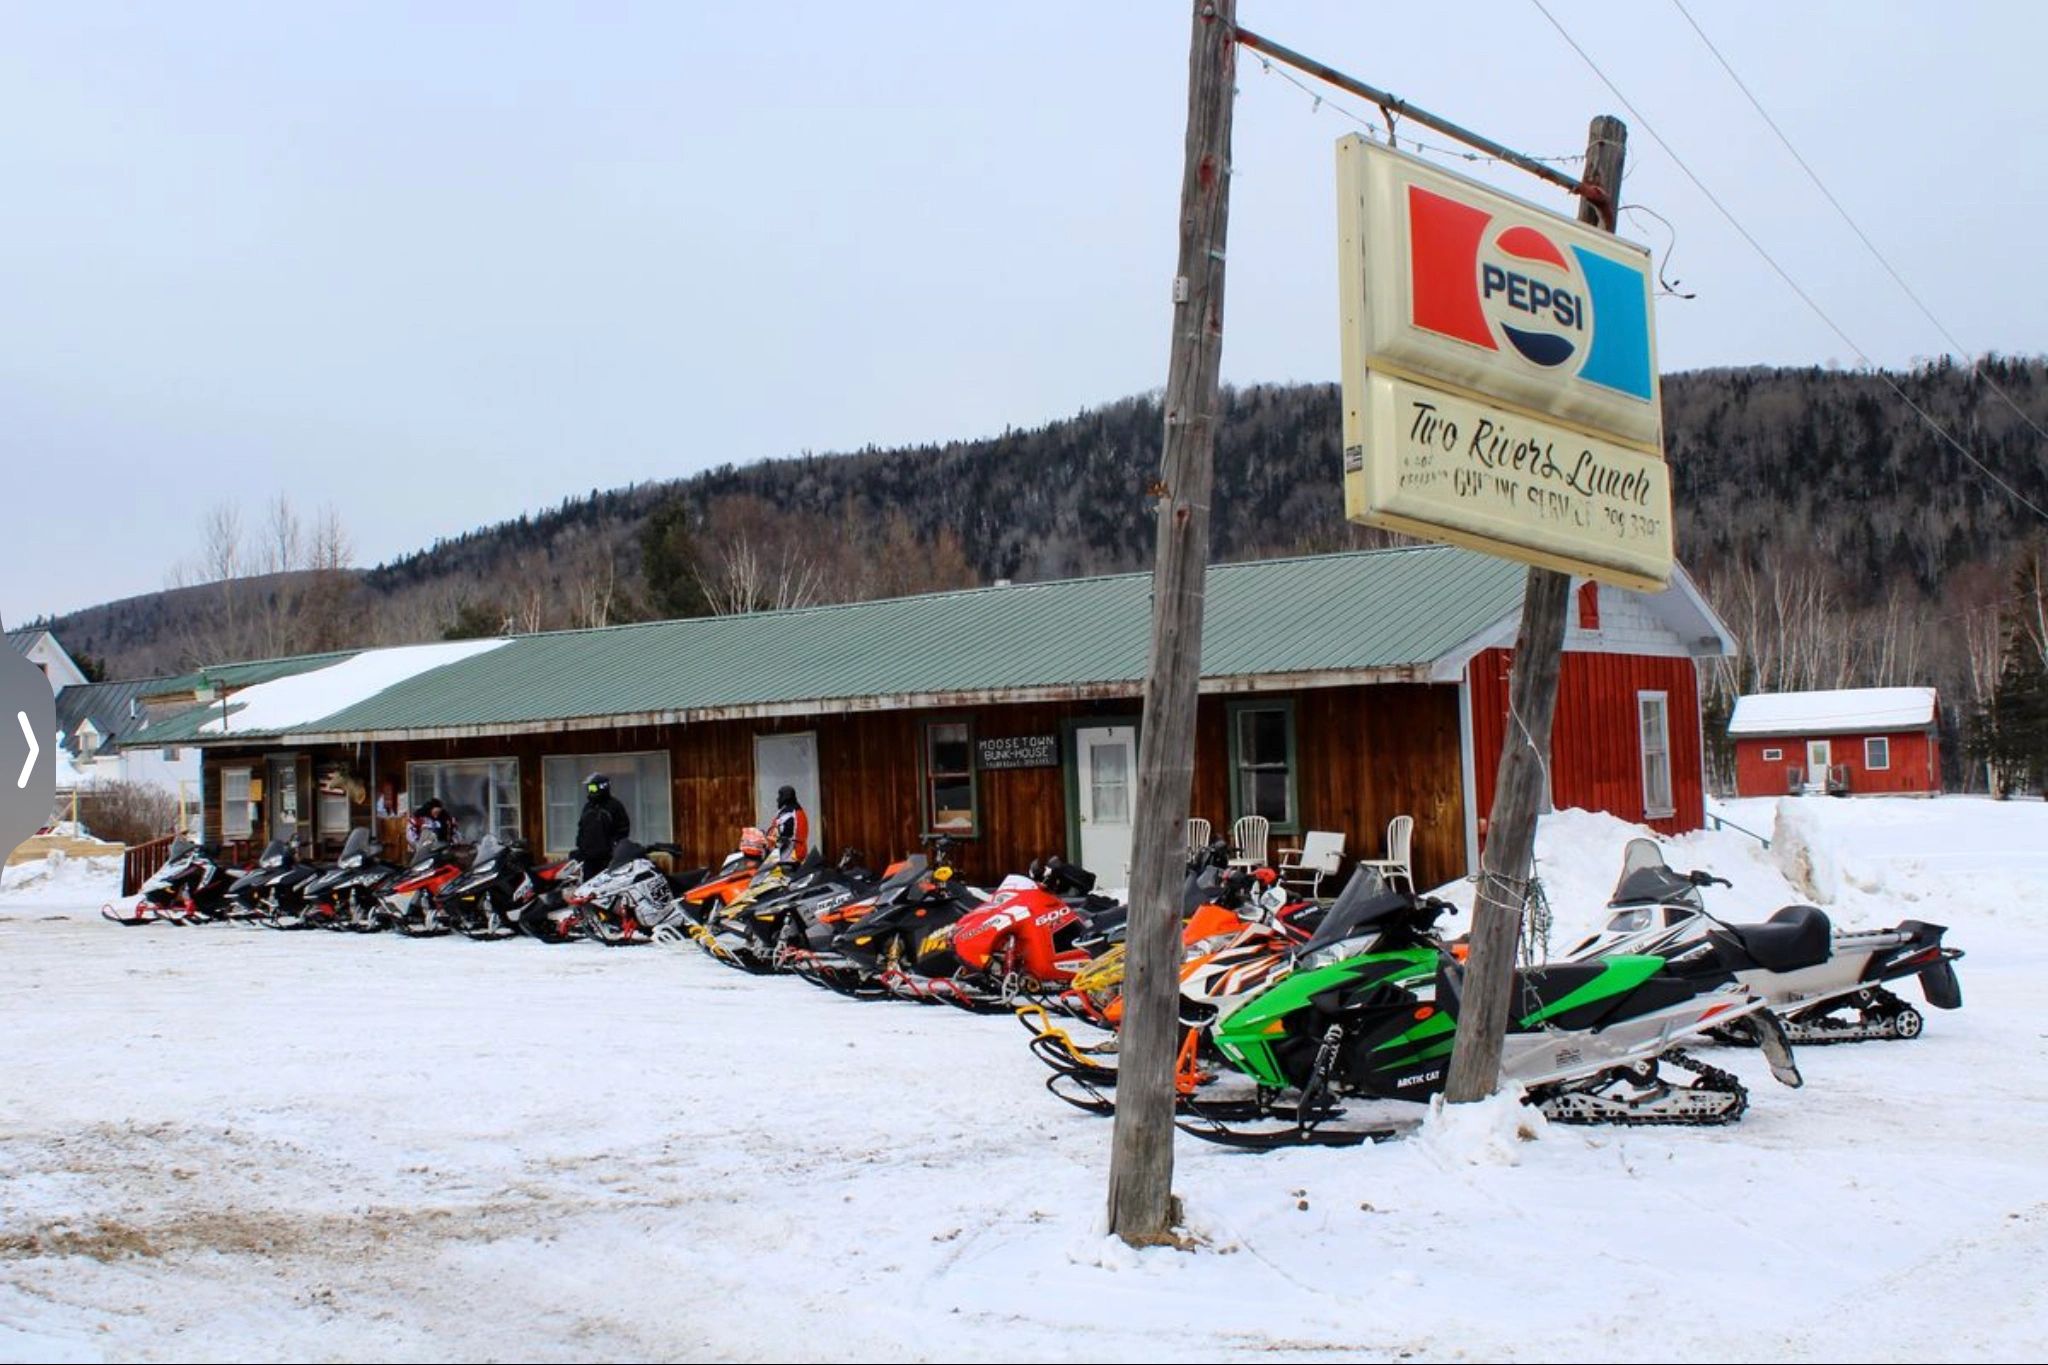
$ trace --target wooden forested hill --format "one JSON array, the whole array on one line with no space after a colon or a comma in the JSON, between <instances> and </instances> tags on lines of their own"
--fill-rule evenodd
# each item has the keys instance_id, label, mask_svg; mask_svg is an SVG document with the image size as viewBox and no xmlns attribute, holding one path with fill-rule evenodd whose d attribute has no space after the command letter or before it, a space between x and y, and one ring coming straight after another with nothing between
<instances>
[{"instance_id":1,"label":"wooden forested hill","mask_svg":"<svg viewBox=\"0 0 2048 1365\"><path fill-rule=\"evenodd\" d=\"M552 509L453 538L358 575L346 613L321 625L324 646L431 638L468 623L555 627L652 611L640 564L641 531L654 509L679 496L689 505L698 555L715 559L740 536L760 545L840 545L845 555L903 561L903 545L934 547L930 582L1042 579L1137 568L1149 560L1153 531L1147 487L1157 467L1162 416L1156 395L1120 400L1041 427L985 439L773 461L567 499ZM1709 581L1738 563L1810 564L1833 576L1842 603L1861 607L1903 590L1938 603L1958 572L2002 563L2041 524L1919 421L1874 374L1807 369L1711 370L1665 378L1668 452L1675 472L1681 559ZM1334 385L1258 385L1230 390L1219 438L1214 531L1217 557L1231 560L1374 542L1341 520L1338 396ZM68 645L106 659L112 677L183 666L208 648L206 592L188 589L93 607L48 623ZM2048 508L2048 446L1969 370L1944 363L1892 378L2032 503ZM2036 422L2048 428L2048 362L1993 359L1982 368ZM915 589L919 576L879 578L835 565L809 590L825 598ZM889 521L898 540L879 555Z\"/></svg>"}]
</instances>

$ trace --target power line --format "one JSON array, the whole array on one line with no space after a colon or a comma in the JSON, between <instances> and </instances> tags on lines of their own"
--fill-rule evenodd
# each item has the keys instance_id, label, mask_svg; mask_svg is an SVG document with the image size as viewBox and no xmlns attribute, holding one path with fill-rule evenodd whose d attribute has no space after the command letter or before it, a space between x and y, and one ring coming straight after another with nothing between
<instances>
[{"instance_id":1,"label":"power line","mask_svg":"<svg viewBox=\"0 0 2048 1365\"><path fill-rule=\"evenodd\" d=\"M2048 524L2048 512L2033 503L1962 444L1905 392L1833 318L1810 296L1761 243L1708 188L1556 18L1541 0L1530 1L1556 30L1693 185L1780 278L1832 332L1860 358L1883 383L1939 437L2013 499Z\"/></svg>"},{"instance_id":2,"label":"power line","mask_svg":"<svg viewBox=\"0 0 2048 1365\"><path fill-rule=\"evenodd\" d=\"M2005 402L2036 435L2048 442L2048 432L2033 420L2002 387L1984 373L1959 340L1941 322L1835 196L1691 14L1682 0L1672 0L1672 3L1770 129L1867 250L1958 355L1967 360L1973 373Z\"/></svg>"}]
</instances>

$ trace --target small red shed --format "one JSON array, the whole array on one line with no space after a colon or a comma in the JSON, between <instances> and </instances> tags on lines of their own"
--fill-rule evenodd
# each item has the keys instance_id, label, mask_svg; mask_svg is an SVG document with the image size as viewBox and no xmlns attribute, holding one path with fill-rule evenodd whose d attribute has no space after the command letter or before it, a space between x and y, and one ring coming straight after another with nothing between
<instances>
[{"instance_id":1,"label":"small red shed","mask_svg":"<svg viewBox=\"0 0 2048 1365\"><path fill-rule=\"evenodd\" d=\"M1764 796L1823 792L1838 795L1898 794L1933 795L1941 791L1937 692L1929 687L1896 687L1747 695L1738 699L1727 730L1736 747L1736 783L1739 796Z\"/></svg>"}]
</instances>

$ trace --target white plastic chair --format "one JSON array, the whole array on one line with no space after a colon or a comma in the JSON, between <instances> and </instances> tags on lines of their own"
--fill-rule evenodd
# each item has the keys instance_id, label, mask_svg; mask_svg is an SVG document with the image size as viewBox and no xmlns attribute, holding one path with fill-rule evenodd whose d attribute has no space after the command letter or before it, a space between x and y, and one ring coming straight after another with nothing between
<instances>
[{"instance_id":1,"label":"white plastic chair","mask_svg":"<svg viewBox=\"0 0 2048 1365\"><path fill-rule=\"evenodd\" d=\"M1206 851L1212 838L1212 826L1210 821L1197 817L1189 817L1186 822L1186 837L1185 846L1188 859L1192 861Z\"/></svg>"},{"instance_id":2,"label":"white plastic chair","mask_svg":"<svg viewBox=\"0 0 2048 1365\"><path fill-rule=\"evenodd\" d=\"M1414 895L1416 891L1411 865L1413 816L1404 814L1394 817L1389 823L1386 836L1387 858L1379 860L1360 860L1358 867L1375 869L1385 881L1391 882L1397 878L1403 882L1408 893Z\"/></svg>"},{"instance_id":3,"label":"white plastic chair","mask_svg":"<svg viewBox=\"0 0 2048 1365\"><path fill-rule=\"evenodd\" d=\"M1296 890L1303 890L1310 899L1318 895L1321 881L1336 875L1342 860L1345 837L1341 832L1309 831L1300 849L1282 849L1278 869L1283 883Z\"/></svg>"},{"instance_id":4,"label":"white plastic chair","mask_svg":"<svg viewBox=\"0 0 2048 1365\"><path fill-rule=\"evenodd\" d=\"M1230 860L1232 866L1256 867L1266 864L1270 821L1264 816L1248 815L1237 820L1232 827L1232 843L1237 855Z\"/></svg>"}]
</instances>

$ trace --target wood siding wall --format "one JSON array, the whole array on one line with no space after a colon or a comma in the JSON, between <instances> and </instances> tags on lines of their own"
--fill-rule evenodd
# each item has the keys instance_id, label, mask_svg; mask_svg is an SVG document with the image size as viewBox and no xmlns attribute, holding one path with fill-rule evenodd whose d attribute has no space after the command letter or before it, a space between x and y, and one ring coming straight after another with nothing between
<instances>
[{"instance_id":1,"label":"wood siding wall","mask_svg":"<svg viewBox=\"0 0 2048 1365\"><path fill-rule=\"evenodd\" d=\"M1736 740L1736 783L1738 796L1780 796L1788 793L1787 770L1795 767L1805 773L1808 739L1830 741L1831 763L1849 768L1849 794L1927 794L1941 791L1939 740L1932 732L1908 730L1882 736L1889 740L1889 768L1872 770L1866 764L1866 734L1818 734L1787 737L1741 737ZM1762 757L1765 749L1780 750L1780 759L1767 761Z\"/></svg>"},{"instance_id":2,"label":"wood siding wall","mask_svg":"<svg viewBox=\"0 0 2048 1365\"><path fill-rule=\"evenodd\" d=\"M1070 857L1068 734L1072 725L1135 718L1139 703L1132 699L868 713L800 719L744 721L318 749L309 760L345 759L372 798L380 778L404 776L408 762L509 757L519 762L522 825L536 848L544 841L543 757L555 754L667 750L671 759L673 837L695 861L712 862L731 850L739 830L765 814L754 808L754 736L809 731L816 734L821 790L804 798L822 819L826 853L856 846L874 866L916 850L925 828L921 771L924 724L966 718L976 739L1052 733L1061 736L1063 766L977 772L978 836L964 843L963 868L974 879L991 880L1053 852ZM1348 856L1383 857L1385 824L1398 813L1416 818L1413 856L1419 885L1429 886L1465 873L1456 690L1445 686L1391 685L1318 689L1278 695L1295 705L1297 798L1302 828L1344 831ZM1232 817L1226 697L1201 699L1193 814L1226 833ZM207 828L219 831L220 768L262 761L265 750L209 750L203 760ZM366 823L368 806L350 812ZM1276 835L1273 851L1290 841Z\"/></svg>"},{"instance_id":3,"label":"wood siding wall","mask_svg":"<svg viewBox=\"0 0 2048 1365\"><path fill-rule=\"evenodd\" d=\"M1555 807L1599 810L1673 834L1702 828L1705 820L1697 668L1690 658L1567 651L1563 658L1552 738L1551 787ZM1484 650L1467 666L1471 690L1477 804L1483 841L1508 720L1508 679L1512 650ZM1648 690L1667 694L1674 814L1651 819L1645 811L1637 696Z\"/></svg>"}]
</instances>

